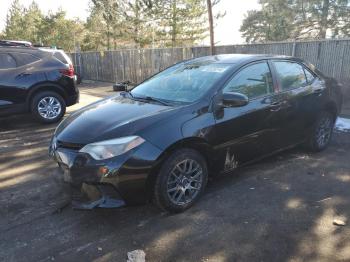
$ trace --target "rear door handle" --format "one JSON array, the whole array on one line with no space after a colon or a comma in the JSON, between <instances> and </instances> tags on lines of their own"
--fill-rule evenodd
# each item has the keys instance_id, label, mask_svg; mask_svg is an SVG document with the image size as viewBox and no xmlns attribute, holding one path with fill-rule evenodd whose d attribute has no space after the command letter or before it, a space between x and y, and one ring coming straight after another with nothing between
<instances>
[{"instance_id":1,"label":"rear door handle","mask_svg":"<svg viewBox=\"0 0 350 262\"><path fill-rule=\"evenodd\" d=\"M316 88L313 92L314 94L321 95L323 91L323 89L321 88L317 89Z\"/></svg>"},{"instance_id":2,"label":"rear door handle","mask_svg":"<svg viewBox=\"0 0 350 262\"><path fill-rule=\"evenodd\" d=\"M276 102L272 102L269 107L270 107L270 111L275 112L280 110L283 103L280 101Z\"/></svg>"},{"instance_id":3,"label":"rear door handle","mask_svg":"<svg viewBox=\"0 0 350 262\"><path fill-rule=\"evenodd\" d=\"M17 78L25 76L31 75L31 73L26 73L24 72L19 74L18 73Z\"/></svg>"}]
</instances>

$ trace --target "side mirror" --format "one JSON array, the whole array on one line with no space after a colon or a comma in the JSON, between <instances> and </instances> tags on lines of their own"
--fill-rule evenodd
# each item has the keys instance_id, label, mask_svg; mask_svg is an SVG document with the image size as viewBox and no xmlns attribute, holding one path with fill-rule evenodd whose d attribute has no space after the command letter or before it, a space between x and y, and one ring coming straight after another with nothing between
<instances>
[{"instance_id":1,"label":"side mirror","mask_svg":"<svg viewBox=\"0 0 350 262\"><path fill-rule=\"evenodd\" d=\"M240 93L230 92L226 92L228 93L223 93L223 97L222 104L224 107L239 107L247 105L249 102L249 98L245 95Z\"/></svg>"}]
</instances>

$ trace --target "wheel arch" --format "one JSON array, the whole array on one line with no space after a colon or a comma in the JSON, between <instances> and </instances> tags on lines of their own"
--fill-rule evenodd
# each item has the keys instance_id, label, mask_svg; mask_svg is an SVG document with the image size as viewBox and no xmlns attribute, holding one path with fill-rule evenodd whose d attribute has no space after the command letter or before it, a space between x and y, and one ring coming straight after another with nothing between
<instances>
[{"instance_id":1,"label":"wheel arch","mask_svg":"<svg viewBox=\"0 0 350 262\"><path fill-rule=\"evenodd\" d=\"M331 101L327 103L323 108L323 110L328 112L332 114L334 116L334 120L336 120L337 116L339 112L338 113L338 108L335 102Z\"/></svg>"},{"instance_id":2,"label":"wheel arch","mask_svg":"<svg viewBox=\"0 0 350 262\"><path fill-rule=\"evenodd\" d=\"M146 189L148 200L152 200L153 193L155 181L161 167L162 163L174 152L179 149L191 149L195 150L199 153L205 158L208 168L208 173L209 177L212 172L211 172L214 168L214 161L213 157L214 150L212 147L205 139L197 137L189 137L180 140L172 144L164 150L162 154L158 158L149 175L146 182Z\"/></svg>"},{"instance_id":3,"label":"wheel arch","mask_svg":"<svg viewBox=\"0 0 350 262\"><path fill-rule=\"evenodd\" d=\"M30 110L31 104L33 99L38 93L47 91L54 92L55 92L61 96L66 103L67 97L67 95L63 88L59 85L55 83L47 82L33 86L34 87L30 88L27 98L26 103L26 107L29 112Z\"/></svg>"}]
</instances>

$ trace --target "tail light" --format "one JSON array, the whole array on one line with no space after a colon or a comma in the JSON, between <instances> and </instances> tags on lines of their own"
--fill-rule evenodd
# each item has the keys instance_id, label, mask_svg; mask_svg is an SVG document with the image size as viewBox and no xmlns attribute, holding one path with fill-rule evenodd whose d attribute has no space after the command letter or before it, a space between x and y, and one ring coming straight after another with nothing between
<instances>
[{"instance_id":1,"label":"tail light","mask_svg":"<svg viewBox=\"0 0 350 262\"><path fill-rule=\"evenodd\" d=\"M69 64L69 69L65 69L59 70L62 74L69 77L73 77L74 75L74 68L72 64Z\"/></svg>"}]
</instances>

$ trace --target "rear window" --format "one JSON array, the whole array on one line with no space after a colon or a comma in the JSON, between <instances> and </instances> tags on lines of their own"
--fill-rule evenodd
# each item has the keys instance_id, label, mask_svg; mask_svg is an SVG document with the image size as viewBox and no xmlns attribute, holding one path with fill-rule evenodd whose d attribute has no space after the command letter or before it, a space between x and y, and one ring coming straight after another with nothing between
<instances>
[{"instance_id":1,"label":"rear window","mask_svg":"<svg viewBox=\"0 0 350 262\"><path fill-rule=\"evenodd\" d=\"M55 52L54 55L54 57L60 61L65 64L72 64L72 62L68 55L67 55L63 52Z\"/></svg>"},{"instance_id":2,"label":"rear window","mask_svg":"<svg viewBox=\"0 0 350 262\"><path fill-rule=\"evenodd\" d=\"M224 92L237 92L246 95L251 99L261 97L271 93L273 93L273 86L271 73L268 64L265 62L260 62L246 67L237 73L224 88Z\"/></svg>"},{"instance_id":3,"label":"rear window","mask_svg":"<svg viewBox=\"0 0 350 262\"><path fill-rule=\"evenodd\" d=\"M17 66L21 66L30 64L40 60L39 58L33 55L25 53L11 53L11 54L15 59L17 63Z\"/></svg>"},{"instance_id":4,"label":"rear window","mask_svg":"<svg viewBox=\"0 0 350 262\"><path fill-rule=\"evenodd\" d=\"M315 77L308 69L304 68L305 73L308 83L312 83L315 78Z\"/></svg>"},{"instance_id":5,"label":"rear window","mask_svg":"<svg viewBox=\"0 0 350 262\"><path fill-rule=\"evenodd\" d=\"M16 66L16 62L13 57L6 53L0 53L0 69L4 69L15 68Z\"/></svg>"},{"instance_id":6,"label":"rear window","mask_svg":"<svg viewBox=\"0 0 350 262\"><path fill-rule=\"evenodd\" d=\"M294 62L282 61L274 61L273 63L277 72L279 80L280 80L281 88L283 91L301 87L302 86L303 86L307 83L303 67L299 64Z\"/></svg>"}]
</instances>

